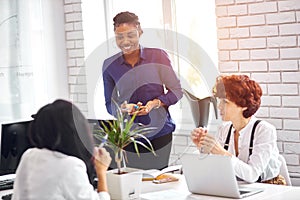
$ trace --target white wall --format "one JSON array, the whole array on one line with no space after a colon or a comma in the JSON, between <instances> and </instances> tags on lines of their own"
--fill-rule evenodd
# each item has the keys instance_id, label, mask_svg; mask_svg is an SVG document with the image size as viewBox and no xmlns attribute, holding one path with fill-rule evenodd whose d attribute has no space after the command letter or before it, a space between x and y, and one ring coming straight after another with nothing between
<instances>
[{"instance_id":1,"label":"white wall","mask_svg":"<svg viewBox=\"0 0 300 200\"><path fill-rule=\"evenodd\" d=\"M257 114L258 117L267 120L277 128L278 146L281 154L285 157L292 180L294 184L299 185L300 179L300 93L300 65L299 61L300 55L300 19L299 15L300 7L300 0L275 0L271 1L235 0L230 1L216 0L216 9L218 32L219 64L219 69L224 73L243 73L248 74L262 86L263 91L262 104Z\"/></svg>"}]
</instances>

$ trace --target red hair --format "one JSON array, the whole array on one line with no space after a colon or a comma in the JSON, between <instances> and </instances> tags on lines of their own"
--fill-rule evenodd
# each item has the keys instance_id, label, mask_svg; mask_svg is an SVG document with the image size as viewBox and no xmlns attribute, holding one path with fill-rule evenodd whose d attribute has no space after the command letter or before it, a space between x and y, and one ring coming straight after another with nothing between
<instances>
[{"instance_id":1,"label":"red hair","mask_svg":"<svg viewBox=\"0 0 300 200\"><path fill-rule=\"evenodd\" d=\"M222 75L216 78L216 83L213 89L214 96L221 98L225 98L233 102L238 106L248 108L243 112L243 116L246 118L250 117L257 111L260 106L261 102L262 90L258 83L251 79L246 75L228 75L226 76Z\"/></svg>"}]
</instances>

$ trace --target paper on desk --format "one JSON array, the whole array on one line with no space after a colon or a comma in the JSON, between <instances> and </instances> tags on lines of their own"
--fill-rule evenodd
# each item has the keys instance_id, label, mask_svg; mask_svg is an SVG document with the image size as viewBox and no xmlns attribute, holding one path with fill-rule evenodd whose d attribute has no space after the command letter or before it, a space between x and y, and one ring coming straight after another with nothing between
<instances>
[{"instance_id":1,"label":"paper on desk","mask_svg":"<svg viewBox=\"0 0 300 200\"><path fill-rule=\"evenodd\" d=\"M145 194L140 194L141 200L164 200L168 199L177 200L182 200L186 199L186 198L189 193L181 191L173 190L175 189L169 189L171 190L166 190L154 192L147 193Z\"/></svg>"}]
</instances>

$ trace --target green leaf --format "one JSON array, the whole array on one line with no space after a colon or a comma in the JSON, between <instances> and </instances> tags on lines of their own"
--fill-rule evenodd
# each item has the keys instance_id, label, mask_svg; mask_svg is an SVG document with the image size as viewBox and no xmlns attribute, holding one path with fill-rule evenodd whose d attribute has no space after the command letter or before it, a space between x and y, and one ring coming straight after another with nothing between
<instances>
[{"instance_id":1,"label":"green leaf","mask_svg":"<svg viewBox=\"0 0 300 200\"><path fill-rule=\"evenodd\" d=\"M117 109L117 113L116 120L110 121L101 122L102 128L94 132L95 138L101 140L106 133L108 136L106 145L114 151L115 155L119 152L124 151L124 148L131 143L133 143L136 153L140 156L139 150L138 146L141 146L152 152L155 156L156 154L150 141L145 135L156 129L155 127L143 126L135 125L134 121L136 117L137 113L131 116L130 117L127 113L123 113L119 105L117 105L116 101L112 100L115 104ZM138 140L138 138L143 138L146 142L144 143Z\"/></svg>"}]
</instances>

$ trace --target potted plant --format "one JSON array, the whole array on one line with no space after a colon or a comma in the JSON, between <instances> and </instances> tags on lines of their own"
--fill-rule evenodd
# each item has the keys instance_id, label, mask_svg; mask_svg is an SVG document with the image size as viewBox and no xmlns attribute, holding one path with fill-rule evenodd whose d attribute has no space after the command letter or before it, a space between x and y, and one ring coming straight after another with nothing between
<instances>
[{"instance_id":1,"label":"potted plant","mask_svg":"<svg viewBox=\"0 0 300 200\"><path fill-rule=\"evenodd\" d=\"M156 128L144 126L140 126L134 123L137 113L131 116L128 116L127 112L123 112L119 106L116 106L117 110L117 116L115 120L102 122L102 128L98 129L94 134L94 137L98 140L104 142L107 147L111 148L114 153L114 158L117 165L117 172L114 170L109 170L107 174L109 191L113 199L127 199L131 198L140 194L140 187L142 179L142 173L128 173L134 171L125 167L123 169L121 164L127 162L124 148L131 143L133 143L136 152L139 157L139 146L142 146L147 149L155 155L156 155L152 145L145 135ZM138 138L143 138L146 142L144 143L138 140ZM138 182L133 183L135 179Z\"/></svg>"},{"instance_id":2,"label":"potted plant","mask_svg":"<svg viewBox=\"0 0 300 200\"><path fill-rule=\"evenodd\" d=\"M134 122L137 113L136 113L130 117L128 115L126 112L122 112L120 107L117 105L117 116L116 120L110 121L101 122L103 128L98 129L94 134L95 138L101 141L105 141L107 146L113 150L116 164L117 162L118 174L122 174L122 162L125 158L124 153L124 148L131 143L133 143L137 154L140 156L138 146L142 146L147 149L155 155L156 155L151 143L144 135L155 129L154 127L140 126L136 125ZM143 138L146 142L146 144L138 140L138 138Z\"/></svg>"}]
</instances>

